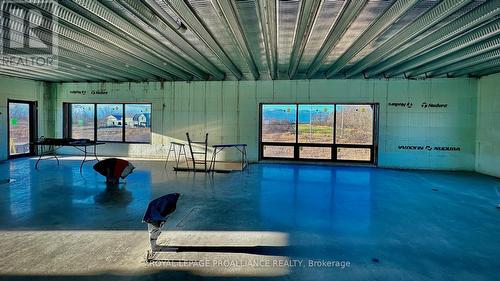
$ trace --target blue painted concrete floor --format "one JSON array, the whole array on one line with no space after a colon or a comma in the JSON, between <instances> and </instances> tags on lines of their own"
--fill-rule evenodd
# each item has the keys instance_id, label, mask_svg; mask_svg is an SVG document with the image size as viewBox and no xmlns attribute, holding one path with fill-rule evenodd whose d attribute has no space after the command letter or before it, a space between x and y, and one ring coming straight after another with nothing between
<instances>
[{"instance_id":1,"label":"blue painted concrete floor","mask_svg":"<svg viewBox=\"0 0 500 281\"><path fill-rule=\"evenodd\" d=\"M170 166L166 171L161 161L132 161L137 168L119 188L106 188L103 177L94 172L88 162L80 175L78 160L62 160L60 167L52 160L42 161L39 170L34 170L34 159L20 159L0 163L0 179L13 178L15 182L0 184L0 279L25 280L193 280L259 279L286 280L498 280L500 273L500 208L500 179L475 173L458 172L390 170L374 168L304 165L252 164L248 171L209 175L202 173L173 172ZM148 246L146 226L140 221L148 202L154 198L172 192L181 192L178 210L171 216L159 242L179 249L178 253L164 253L154 257L156 261L148 263L143 260Z\"/></svg>"}]
</instances>

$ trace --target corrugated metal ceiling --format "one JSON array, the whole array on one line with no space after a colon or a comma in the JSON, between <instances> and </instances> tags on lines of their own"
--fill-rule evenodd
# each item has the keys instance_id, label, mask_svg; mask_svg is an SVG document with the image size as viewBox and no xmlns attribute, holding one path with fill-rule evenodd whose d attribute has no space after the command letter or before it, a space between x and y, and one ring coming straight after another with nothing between
<instances>
[{"instance_id":1,"label":"corrugated metal ceiling","mask_svg":"<svg viewBox=\"0 0 500 281\"><path fill-rule=\"evenodd\" d=\"M57 34L58 68L36 69L28 67L0 66L0 74L46 81L133 81L275 79L374 78L403 77L412 78L480 76L498 72L500 68L500 0L456 0L355 0L143 0L61 0L53 2L54 6L47 5L47 0L16 1L22 7L39 9L42 13L29 15L28 19L31 23L40 25L39 36L48 40L53 33ZM1 33L3 38L9 37L12 42L22 44L24 14L19 10L7 19L2 18L2 26L9 28L10 34ZM13 1L4 1L3 10L9 9ZM50 20L41 16L50 13L56 16Z\"/></svg>"}]
</instances>

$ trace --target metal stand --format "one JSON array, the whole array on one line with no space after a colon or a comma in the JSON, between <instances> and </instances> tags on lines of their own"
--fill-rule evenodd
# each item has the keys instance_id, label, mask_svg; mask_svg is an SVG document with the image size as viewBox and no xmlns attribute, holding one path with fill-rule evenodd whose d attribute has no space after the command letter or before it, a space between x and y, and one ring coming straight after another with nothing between
<instances>
[{"instance_id":1,"label":"metal stand","mask_svg":"<svg viewBox=\"0 0 500 281\"><path fill-rule=\"evenodd\" d=\"M234 148L238 150L241 154L241 170L243 171L248 166L247 151L247 145L245 144L222 144L220 145L213 145L213 149L214 149L209 169L211 172L215 171L216 159L217 154L221 152L223 149L228 148Z\"/></svg>"},{"instance_id":2,"label":"metal stand","mask_svg":"<svg viewBox=\"0 0 500 281\"><path fill-rule=\"evenodd\" d=\"M181 143L173 142L171 142L165 163L165 167L166 169L167 165L171 152L173 152L174 158L176 162L176 168L177 170L180 162L180 160L181 156L184 155L184 159L185 157L187 167L189 168L189 166L187 156L185 149L185 144ZM178 152L177 150L176 148L178 148Z\"/></svg>"}]
</instances>

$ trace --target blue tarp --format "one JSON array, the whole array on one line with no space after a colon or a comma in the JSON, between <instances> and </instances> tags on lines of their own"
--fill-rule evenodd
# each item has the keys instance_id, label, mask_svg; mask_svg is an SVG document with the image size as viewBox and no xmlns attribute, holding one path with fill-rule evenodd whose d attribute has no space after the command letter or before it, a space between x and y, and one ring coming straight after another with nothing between
<instances>
[{"instance_id":1,"label":"blue tarp","mask_svg":"<svg viewBox=\"0 0 500 281\"><path fill-rule=\"evenodd\" d=\"M143 219L144 222L152 224L158 227L166 221L168 215L175 211L177 202L180 195L179 193L171 193L173 194L168 194L155 199L149 203L149 204Z\"/></svg>"}]
</instances>

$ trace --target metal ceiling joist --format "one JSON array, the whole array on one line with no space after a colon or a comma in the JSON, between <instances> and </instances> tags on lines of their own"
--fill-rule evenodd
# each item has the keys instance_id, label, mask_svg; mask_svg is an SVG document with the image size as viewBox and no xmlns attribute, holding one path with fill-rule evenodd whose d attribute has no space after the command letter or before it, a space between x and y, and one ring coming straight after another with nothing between
<instances>
[{"instance_id":1,"label":"metal ceiling joist","mask_svg":"<svg viewBox=\"0 0 500 281\"><path fill-rule=\"evenodd\" d=\"M42 81L53 82L60 81L59 79L46 77L42 75L38 75L31 73L27 74L23 72L16 70L9 70L2 68L0 68L0 75L12 77L22 78L32 80L34 79L38 81Z\"/></svg>"},{"instance_id":2,"label":"metal ceiling joist","mask_svg":"<svg viewBox=\"0 0 500 281\"><path fill-rule=\"evenodd\" d=\"M112 10L100 2L92 0L73 0L62 2L66 5L76 10L81 10L82 13L87 15L88 19L100 25L109 31L126 40L128 43L153 56L156 60L165 61L173 65L177 69L201 79L206 79L208 74L194 65L177 52L165 46L136 26L139 22L130 21L122 17L119 13L124 11L116 10Z\"/></svg>"},{"instance_id":3,"label":"metal ceiling joist","mask_svg":"<svg viewBox=\"0 0 500 281\"><path fill-rule=\"evenodd\" d=\"M365 71L365 76L369 78L377 75L415 56L465 32L466 31L479 25L480 24L489 20L500 14L500 1L488 1L463 16L458 18L449 24L432 33L420 40L410 45L404 49L394 49L390 57Z\"/></svg>"},{"instance_id":4,"label":"metal ceiling joist","mask_svg":"<svg viewBox=\"0 0 500 281\"><path fill-rule=\"evenodd\" d=\"M316 1L301 1L301 6L299 12L299 17L297 29L295 35L293 46L290 59L289 76L292 80L295 76L305 47L310 37L310 34L316 20L320 5L322 4L323 0L318 0Z\"/></svg>"},{"instance_id":5,"label":"metal ceiling joist","mask_svg":"<svg viewBox=\"0 0 500 281\"><path fill-rule=\"evenodd\" d=\"M56 69L50 68L52 69L45 69L29 67L17 66L10 67L8 66L2 66L1 70L17 71L24 74L29 75L48 77L61 81L67 81L69 76L72 79L77 79L82 78L86 80L91 80L96 78L84 75L80 75L72 73L66 73L65 70ZM99 79L100 82L104 80Z\"/></svg>"},{"instance_id":6,"label":"metal ceiling joist","mask_svg":"<svg viewBox=\"0 0 500 281\"><path fill-rule=\"evenodd\" d=\"M493 59L480 63L477 64L473 66L459 70L459 71L452 72L448 73L453 77L463 76L468 74L472 74L489 70L500 66L500 57L497 55L495 59Z\"/></svg>"},{"instance_id":7,"label":"metal ceiling joist","mask_svg":"<svg viewBox=\"0 0 500 281\"><path fill-rule=\"evenodd\" d=\"M63 67L71 69L79 69L77 73L81 73L94 77L99 77L102 79L109 79L125 81L132 80L139 81L144 79L141 75L137 75L132 72L124 71L123 67L120 69L116 68L116 64L107 65L102 63L101 61L94 61L95 57L87 54L87 51L92 51L92 49L80 44L76 44L62 36L59 36L57 45L58 53L59 67ZM34 15L30 21L32 24L41 23L39 26L38 33L39 38L49 41L53 34L50 30L43 28L45 24L41 18L39 22ZM21 37L23 34L23 18L17 18L19 26L17 31ZM96 74L96 70L98 70L98 76ZM92 67L91 71L88 66ZM93 63L87 63L91 61Z\"/></svg>"},{"instance_id":8,"label":"metal ceiling joist","mask_svg":"<svg viewBox=\"0 0 500 281\"><path fill-rule=\"evenodd\" d=\"M220 70L194 47L181 36L178 33L175 28L156 15L156 9L162 10L154 1L149 1L148 4L155 5L153 10L141 2L136 0L114 0L109 2L120 10L124 8L132 13L143 22L141 24L138 19L128 17L129 21L135 22L145 33L149 33L152 28L157 31L155 33L150 35L158 40L163 40L167 39L180 50L186 54L189 58L202 66L211 76L217 80L221 80L224 79L225 74Z\"/></svg>"},{"instance_id":9,"label":"metal ceiling joist","mask_svg":"<svg viewBox=\"0 0 500 281\"><path fill-rule=\"evenodd\" d=\"M77 5L82 9L89 12L94 16L99 18L106 23L105 27L109 30L117 35L127 39L131 43L138 47L144 52L150 53L156 61L159 59L170 63L176 66L176 68L203 80L208 78L208 74L154 39L130 22L126 20L101 3L93 0L74 0L71 2Z\"/></svg>"},{"instance_id":10,"label":"metal ceiling joist","mask_svg":"<svg viewBox=\"0 0 500 281\"><path fill-rule=\"evenodd\" d=\"M401 16L419 2L419 0L401 0L396 2L384 13L366 30L365 30L361 36L357 38L347 51L340 56L326 72L326 77L329 78L335 75L353 58L374 39L383 32Z\"/></svg>"},{"instance_id":11,"label":"metal ceiling joist","mask_svg":"<svg viewBox=\"0 0 500 281\"><path fill-rule=\"evenodd\" d=\"M473 57L454 63L427 73L427 75L431 77L446 74L453 74L457 72L461 73L462 69L467 75L469 69L475 65L479 64L495 59L500 58L500 49L496 49L498 50L491 51L478 56Z\"/></svg>"},{"instance_id":12,"label":"metal ceiling joist","mask_svg":"<svg viewBox=\"0 0 500 281\"><path fill-rule=\"evenodd\" d=\"M319 51L316 55L307 72L307 77L312 78L317 72L320 68L322 63L326 57L330 54L333 49L337 44L348 29L351 24L356 18L367 3L367 0L360 0L358 1L346 1L342 8L342 10L337 18L336 22L332 26L328 34Z\"/></svg>"},{"instance_id":13,"label":"metal ceiling joist","mask_svg":"<svg viewBox=\"0 0 500 281\"><path fill-rule=\"evenodd\" d=\"M95 71L87 70L87 64L82 63L86 60L81 58L79 50L73 49L73 52L69 51L60 45L65 43L64 38L59 38L58 43L54 46L58 48L58 68L56 69L51 68L47 69L40 69L38 71L54 73L62 70L64 74L71 74L76 77L74 69L79 65L80 71L76 73L83 76L85 74L87 78L98 79L100 80L105 79L115 80L119 79L124 80L123 73L114 72L106 68L102 68L100 76L96 75ZM9 23L9 29L11 34L17 34L17 36L11 36L10 40L15 40L24 37L24 24L26 19L31 24L39 26L37 35L41 40L50 41L53 35L53 29L49 29L47 25L53 24L40 15L38 14L32 14L29 18L25 19L22 14L22 10L18 9L16 10L12 10L8 19ZM69 45L73 48L75 45ZM16 41L20 44L23 42ZM5 8L9 8L8 4Z\"/></svg>"},{"instance_id":14,"label":"metal ceiling joist","mask_svg":"<svg viewBox=\"0 0 500 281\"><path fill-rule=\"evenodd\" d=\"M346 72L346 77L349 78L358 74L370 66L373 65L383 59L386 55L399 48L422 33L426 30L447 17L470 2L472 0L447 0L439 2L439 4L423 15L385 42L375 50L360 60Z\"/></svg>"},{"instance_id":15,"label":"metal ceiling joist","mask_svg":"<svg viewBox=\"0 0 500 281\"><path fill-rule=\"evenodd\" d=\"M433 73L433 71L447 66L456 63L462 63L466 61L470 58L479 59L476 56L487 53L493 50L500 48L500 37L499 36L493 38L479 43L446 56L411 70L405 74L410 77L415 76L426 73Z\"/></svg>"},{"instance_id":16,"label":"metal ceiling joist","mask_svg":"<svg viewBox=\"0 0 500 281\"><path fill-rule=\"evenodd\" d=\"M439 46L415 58L404 63L399 64L394 68L384 73L388 77L396 76L430 62L473 45L484 40L486 40L500 34L500 20L496 20L469 32L464 35Z\"/></svg>"},{"instance_id":17,"label":"metal ceiling joist","mask_svg":"<svg viewBox=\"0 0 500 281\"><path fill-rule=\"evenodd\" d=\"M500 73L500 61L499 63L497 60L496 65L489 65L484 68L484 69L476 71L477 72L468 72L469 76L478 77L480 77L496 73Z\"/></svg>"},{"instance_id":18,"label":"metal ceiling joist","mask_svg":"<svg viewBox=\"0 0 500 281\"><path fill-rule=\"evenodd\" d=\"M2 66L3 69L20 70L18 71L28 73L35 74L44 75L57 78L61 80L66 80L66 77L70 77L73 79L80 77L82 77L88 80L114 80L118 78L116 76L108 75L96 75L96 73L87 71L84 66L80 71L74 69L76 61L67 59L63 57L58 58L57 66L47 67L46 68L40 67L26 66L20 63L10 67L5 65ZM18 37L23 35L24 33L15 31L14 29L11 29L10 33L18 33ZM19 44L23 43L19 40L15 40L11 37L10 39ZM28 53L24 52L24 54L29 55L33 55Z\"/></svg>"},{"instance_id":19,"label":"metal ceiling joist","mask_svg":"<svg viewBox=\"0 0 500 281\"><path fill-rule=\"evenodd\" d=\"M238 80L242 78L242 73L224 51L222 48L212 35L186 3L182 0L170 0L166 3L178 14L181 15L186 24L198 37L217 57ZM171 17L153 0L146 0L146 3L151 6L160 17L166 19Z\"/></svg>"},{"instance_id":20,"label":"metal ceiling joist","mask_svg":"<svg viewBox=\"0 0 500 281\"><path fill-rule=\"evenodd\" d=\"M240 25L235 11L231 0L211 0L213 6L219 15L219 16L226 25L231 32L239 49L245 60L252 74L254 79L259 79L260 75L258 71L254 60L251 54L242 29Z\"/></svg>"},{"instance_id":21,"label":"metal ceiling joist","mask_svg":"<svg viewBox=\"0 0 500 281\"><path fill-rule=\"evenodd\" d=\"M124 31L119 35L88 19L65 7L59 5L58 10L61 12L57 15L62 19L89 33L111 43L117 47L126 50L130 54L135 54L137 58L143 58L144 61L152 64L161 70L163 70L172 75L184 80L191 80L193 74L181 68L176 64L174 64L170 58L159 55L157 51L152 50L153 46L148 47L143 44L147 36L142 35L144 38L138 37L140 33L134 37ZM94 4L84 2L81 4L89 4L89 9L93 9L98 14L94 14L93 11L87 10L84 5L79 7L93 14L98 17L101 13L105 17L110 14L106 13L107 9L96 8ZM70 2L77 6L78 2ZM99 17L104 21L106 21L106 18ZM167 62L166 65L158 62ZM118 19L119 17L115 15L114 19ZM138 42L139 39L143 42Z\"/></svg>"},{"instance_id":22,"label":"metal ceiling joist","mask_svg":"<svg viewBox=\"0 0 500 281\"><path fill-rule=\"evenodd\" d=\"M162 77L168 77L168 80L173 80L173 77L166 73L159 74L160 71L156 68L139 60L133 56L129 56L112 45L104 44L85 34L77 32L64 26L59 26L55 29L58 30L60 44L64 43L66 40L69 47L78 48L83 48L83 54L90 56L88 62L93 61L90 58L99 58L99 60L106 63L111 67L122 68L128 65L127 72L137 75L142 78L140 80L149 79L154 80Z\"/></svg>"},{"instance_id":23,"label":"metal ceiling joist","mask_svg":"<svg viewBox=\"0 0 500 281\"><path fill-rule=\"evenodd\" d=\"M257 12L263 32L263 37L266 54L267 64L269 68L269 73L272 79L277 79L277 29L276 6L276 1L260 0L256 1Z\"/></svg>"},{"instance_id":24,"label":"metal ceiling joist","mask_svg":"<svg viewBox=\"0 0 500 281\"><path fill-rule=\"evenodd\" d=\"M55 11L57 17L61 20L78 27L82 32L86 32L89 37L97 38L105 42L101 42L103 47L109 46L109 48L119 50L119 52L113 52L116 54L122 52L129 57L142 62L143 68L147 69L149 73L155 73L156 76L166 80L174 80L173 75L174 76L180 79L191 80L192 76L165 62L159 62L156 58L140 49L130 44L125 40L105 29L95 23L88 20L84 17L65 7L59 5ZM45 12L52 12L49 7L45 7ZM75 35L75 32L67 32L70 34ZM74 40L78 40L78 38L73 38ZM39 7L44 8L41 4ZM66 28L62 28L63 32ZM62 24L58 26L61 28ZM88 42L83 42L84 44Z\"/></svg>"}]
</instances>

